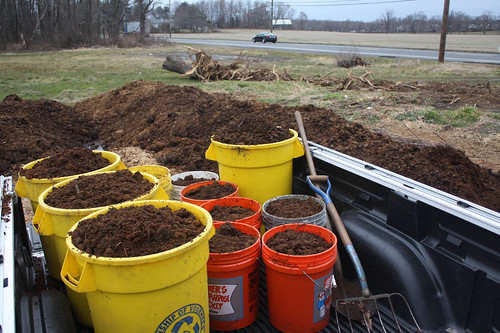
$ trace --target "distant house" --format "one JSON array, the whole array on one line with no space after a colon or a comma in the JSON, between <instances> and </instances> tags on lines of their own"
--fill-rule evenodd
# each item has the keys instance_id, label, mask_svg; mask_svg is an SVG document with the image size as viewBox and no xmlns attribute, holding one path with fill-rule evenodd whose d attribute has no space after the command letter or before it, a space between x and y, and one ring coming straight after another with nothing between
<instances>
[{"instance_id":1,"label":"distant house","mask_svg":"<svg viewBox=\"0 0 500 333\"><path fill-rule=\"evenodd\" d=\"M139 33L140 31L140 22L125 22L124 27L124 32L125 34L130 33ZM151 26L150 22L146 20L145 25L145 31L146 35L150 34Z\"/></svg>"},{"instance_id":2,"label":"distant house","mask_svg":"<svg viewBox=\"0 0 500 333\"><path fill-rule=\"evenodd\" d=\"M292 25L292 21L289 19L273 19L273 27L279 29L284 29L291 26Z\"/></svg>"}]
</instances>

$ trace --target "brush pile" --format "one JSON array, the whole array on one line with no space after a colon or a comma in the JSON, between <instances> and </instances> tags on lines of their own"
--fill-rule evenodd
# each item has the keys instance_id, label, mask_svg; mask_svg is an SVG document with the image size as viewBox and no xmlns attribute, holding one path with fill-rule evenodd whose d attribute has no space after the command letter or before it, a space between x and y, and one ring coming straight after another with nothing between
<instances>
[{"instance_id":1,"label":"brush pile","mask_svg":"<svg viewBox=\"0 0 500 333\"><path fill-rule=\"evenodd\" d=\"M228 65L225 65L215 60L208 54L202 50L198 50L188 47L188 52L193 61L193 67L184 74L190 78L204 82L224 80L249 81L291 81L293 80L289 74L285 72L277 72L275 66L271 69L261 67L254 69L250 69L250 61L240 53L237 59Z\"/></svg>"}]
</instances>

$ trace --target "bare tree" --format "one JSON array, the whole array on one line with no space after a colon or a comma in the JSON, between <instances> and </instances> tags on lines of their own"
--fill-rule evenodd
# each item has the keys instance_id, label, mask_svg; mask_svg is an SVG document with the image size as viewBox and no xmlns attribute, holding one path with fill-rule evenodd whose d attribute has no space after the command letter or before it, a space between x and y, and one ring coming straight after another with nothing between
<instances>
[{"instance_id":1,"label":"bare tree","mask_svg":"<svg viewBox=\"0 0 500 333\"><path fill-rule=\"evenodd\" d=\"M486 32L487 31L492 30L493 24L492 25L493 17L492 12L490 11L484 11L482 15L478 17L477 21L478 21L479 30L481 30L485 36Z\"/></svg>"},{"instance_id":2,"label":"bare tree","mask_svg":"<svg viewBox=\"0 0 500 333\"><path fill-rule=\"evenodd\" d=\"M393 10L391 9L386 9L385 13L382 14L381 19L383 25L386 33L388 33L390 32L393 25L394 25L395 19L395 15Z\"/></svg>"}]
</instances>

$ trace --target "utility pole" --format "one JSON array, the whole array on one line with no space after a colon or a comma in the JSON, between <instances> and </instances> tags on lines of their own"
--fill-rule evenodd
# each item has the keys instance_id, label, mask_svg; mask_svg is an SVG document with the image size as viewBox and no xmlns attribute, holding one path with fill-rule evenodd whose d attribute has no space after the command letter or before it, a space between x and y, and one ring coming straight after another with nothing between
<instances>
[{"instance_id":1,"label":"utility pole","mask_svg":"<svg viewBox=\"0 0 500 333\"><path fill-rule=\"evenodd\" d=\"M169 0L169 38L171 38L172 37L171 32L172 22L171 24L172 19L171 8L171 0Z\"/></svg>"},{"instance_id":2,"label":"utility pole","mask_svg":"<svg viewBox=\"0 0 500 333\"><path fill-rule=\"evenodd\" d=\"M274 14L273 1L274 0L271 0L271 27L270 31L272 34L273 30Z\"/></svg>"},{"instance_id":3,"label":"utility pole","mask_svg":"<svg viewBox=\"0 0 500 333\"><path fill-rule=\"evenodd\" d=\"M438 60L440 63L444 63L445 47L447 31L448 20L449 8L450 0L445 0L444 3L443 15L442 20L442 25L440 41Z\"/></svg>"}]
</instances>

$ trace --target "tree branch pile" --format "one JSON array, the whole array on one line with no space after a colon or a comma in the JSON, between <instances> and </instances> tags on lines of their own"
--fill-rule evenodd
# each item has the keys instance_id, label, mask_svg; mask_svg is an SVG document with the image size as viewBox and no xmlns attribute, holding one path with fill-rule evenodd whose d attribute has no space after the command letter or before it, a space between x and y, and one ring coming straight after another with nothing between
<instances>
[{"instance_id":1,"label":"tree branch pile","mask_svg":"<svg viewBox=\"0 0 500 333\"><path fill-rule=\"evenodd\" d=\"M275 66L271 69L265 67L261 67L256 69L250 69L250 62L240 53L237 59L228 65L222 64L215 60L208 54L202 50L198 50L188 47L188 52L193 61L193 67L188 71L183 74L189 78L205 82L224 80L251 81L291 81L293 80L289 74L285 72L277 72Z\"/></svg>"}]
</instances>

